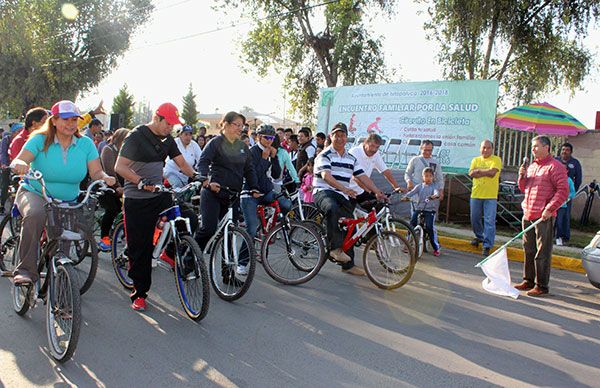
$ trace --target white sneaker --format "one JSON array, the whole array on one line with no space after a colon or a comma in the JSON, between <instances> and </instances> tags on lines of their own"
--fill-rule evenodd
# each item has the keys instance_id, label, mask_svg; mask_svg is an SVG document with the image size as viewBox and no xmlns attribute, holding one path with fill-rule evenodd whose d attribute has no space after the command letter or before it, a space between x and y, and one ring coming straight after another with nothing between
<instances>
[{"instance_id":1,"label":"white sneaker","mask_svg":"<svg viewBox=\"0 0 600 388\"><path fill-rule=\"evenodd\" d=\"M330 256L337 262L342 263L346 263L351 261L351 258L344 252L343 252L341 248L339 248L330 252Z\"/></svg>"},{"instance_id":2,"label":"white sneaker","mask_svg":"<svg viewBox=\"0 0 600 388\"><path fill-rule=\"evenodd\" d=\"M239 276L240 275L244 276L248 274L248 270L247 266L242 265L238 265L236 268L236 272Z\"/></svg>"},{"instance_id":3,"label":"white sneaker","mask_svg":"<svg viewBox=\"0 0 600 388\"><path fill-rule=\"evenodd\" d=\"M556 245L559 246L563 246L563 243L562 238L557 238L556 241Z\"/></svg>"}]
</instances>

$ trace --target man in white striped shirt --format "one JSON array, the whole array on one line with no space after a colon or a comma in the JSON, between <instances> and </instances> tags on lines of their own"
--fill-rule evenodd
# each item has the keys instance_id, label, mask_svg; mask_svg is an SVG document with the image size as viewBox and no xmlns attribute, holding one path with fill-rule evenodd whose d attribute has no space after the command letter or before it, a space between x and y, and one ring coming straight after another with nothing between
<instances>
[{"instance_id":1,"label":"man in white striped shirt","mask_svg":"<svg viewBox=\"0 0 600 388\"><path fill-rule=\"evenodd\" d=\"M350 182L353 176L369 190L374 193L378 199L386 199L385 195L379 190L365 173L355 157L345 150L347 138L347 126L343 123L337 123L330 132L332 144L326 148L316 157L314 167L313 193L316 206L325 214L327 231L330 242L330 255L333 259L342 264L342 271L354 275L364 275L364 270L354 266L353 254L353 247L346 254L342 249L344 234L338 227L338 220L342 217L351 217L356 204L355 200L357 193L350 188Z\"/></svg>"}]
</instances>

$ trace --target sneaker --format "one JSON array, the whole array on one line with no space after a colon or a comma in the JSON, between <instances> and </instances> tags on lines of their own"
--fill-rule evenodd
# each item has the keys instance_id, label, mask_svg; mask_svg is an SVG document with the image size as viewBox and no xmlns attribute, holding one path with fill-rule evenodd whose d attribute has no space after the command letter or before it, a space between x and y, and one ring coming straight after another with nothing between
<instances>
[{"instance_id":1,"label":"sneaker","mask_svg":"<svg viewBox=\"0 0 600 388\"><path fill-rule=\"evenodd\" d=\"M485 258L486 257L490 255L490 248L483 248L482 254Z\"/></svg>"},{"instance_id":2,"label":"sneaker","mask_svg":"<svg viewBox=\"0 0 600 388\"><path fill-rule=\"evenodd\" d=\"M563 242L562 238L557 238L556 241L556 245L559 246L563 246Z\"/></svg>"},{"instance_id":3,"label":"sneaker","mask_svg":"<svg viewBox=\"0 0 600 388\"><path fill-rule=\"evenodd\" d=\"M364 270L356 266L354 266L348 269L342 269L342 272L356 276L364 276L365 274Z\"/></svg>"},{"instance_id":4,"label":"sneaker","mask_svg":"<svg viewBox=\"0 0 600 388\"><path fill-rule=\"evenodd\" d=\"M343 252L341 248L339 248L330 252L330 256L334 259L334 261L341 263L346 263L351 261L352 259L344 252Z\"/></svg>"},{"instance_id":5,"label":"sneaker","mask_svg":"<svg viewBox=\"0 0 600 388\"><path fill-rule=\"evenodd\" d=\"M146 304L145 298L139 297L137 297L133 302L131 306L133 310L138 311L145 311L146 307L147 307Z\"/></svg>"},{"instance_id":6,"label":"sneaker","mask_svg":"<svg viewBox=\"0 0 600 388\"><path fill-rule=\"evenodd\" d=\"M433 255L437 257L440 256L440 250L434 250L433 253Z\"/></svg>"},{"instance_id":7,"label":"sneaker","mask_svg":"<svg viewBox=\"0 0 600 388\"><path fill-rule=\"evenodd\" d=\"M169 256L166 251L163 250L163 251L160 256L160 259L165 262L171 266L171 268L174 268L174 263L175 265L174 259Z\"/></svg>"},{"instance_id":8,"label":"sneaker","mask_svg":"<svg viewBox=\"0 0 600 388\"><path fill-rule=\"evenodd\" d=\"M248 266L246 265L237 265L236 269L236 273L239 275L244 276L248 275Z\"/></svg>"},{"instance_id":9,"label":"sneaker","mask_svg":"<svg viewBox=\"0 0 600 388\"><path fill-rule=\"evenodd\" d=\"M481 241L479 238L474 238L470 243L472 246L477 247L478 247Z\"/></svg>"},{"instance_id":10,"label":"sneaker","mask_svg":"<svg viewBox=\"0 0 600 388\"><path fill-rule=\"evenodd\" d=\"M98 249L103 252L109 252L111 249L111 242L109 237L107 236L105 237L103 237L98 243Z\"/></svg>"}]
</instances>

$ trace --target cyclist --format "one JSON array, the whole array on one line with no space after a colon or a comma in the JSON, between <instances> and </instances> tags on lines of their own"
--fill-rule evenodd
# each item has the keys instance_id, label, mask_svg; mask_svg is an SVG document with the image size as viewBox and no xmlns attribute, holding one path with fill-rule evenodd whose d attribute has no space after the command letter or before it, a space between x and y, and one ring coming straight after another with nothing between
<instances>
[{"instance_id":1,"label":"cyclist","mask_svg":"<svg viewBox=\"0 0 600 388\"><path fill-rule=\"evenodd\" d=\"M202 153L199 164L199 173L210 178L204 182L204 187L201 192L201 203L202 225L197 234L196 239L202 251L216 231L218 222L226 213L229 207L229 197L228 193L221 191L221 185L226 186L235 191L241 191L244 178L246 179L246 189L252 193L252 198L260 198L260 192L249 148L240 139L241 132L244 122L244 118L241 114L232 111L224 115L220 123L222 134L215 137L206 145ZM235 280L224 277L223 281L227 283ZM236 207L235 212L239 213Z\"/></svg>"},{"instance_id":2,"label":"cyclist","mask_svg":"<svg viewBox=\"0 0 600 388\"><path fill-rule=\"evenodd\" d=\"M122 177L117 174L114 169L117 157L125 138L129 133L129 129L125 128L119 128L114 134L107 145L102 150L100 154L102 166L105 172L109 175L115 177L117 183L114 188L116 192L105 192L100 196L99 201L100 205L105 209L101 222L101 226L100 233L101 239L98 244L99 250L106 252L111 250L111 243L109 235L112 224L122 208L122 204L123 186L124 182Z\"/></svg>"},{"instance_id":3,"label":"cyclist","mask_svg":"<svg viewBox=\"0 0 600 388\"><path fill-rule=\"evenodd\" d=\"M363 143L351 148L348 152L356 158L363 169L366 175L370 178L374 169L381 173L392 186L395 191L406 191L399 187L398 183L393 176L391 169L387 167L379 150L380 146L384 143L380 135L371 132ZM376 199L375 195L371 192L364 190L360 185L358 180L352 179L349 187L357 193L356 201L359 205L372 200Z\"/></svg>"},{"instance_id":4,"label":"cyclist","mask_svg":"<svg viewBox=\"0 0 600 388\"><path fill-rule=\"evenodd\" d=\"M21 152L21 150L28 139L31 133L41 128L48 118L48 112L45 108L39 107L31 109L26 113L24 127L12 141L10 144L9 153L10 158L13 159Z\"/></svg>"},{"instance_id":5,"label":"cyclist","mask_svg":"<svg viewBox=\"0 0 600 388\"><path fill-rule=\"evenodd\" d=\"M92 141L78 132L78 119L82 116L73 102L65 100L53 105L50 116L40 130L33 132L21 151L11 164L16 174L23 175L31 168L42 172L46 186L47 193L54 198L66 201L74 201L79 193L79 183L88 174L95 180L102 179L109 185L115 185L115 178L107 175L102 169L97 151ZM45 202L42 197L40 182L32 181L20 186L15 201L22 216L21 236L18 249L20 262L15 271L13 281L17 284L34 282L38 279L37 266L40 238L46 222Z\"/></svg>"},{"instance_id":6,"label":"cyclist","mask_svg":"<svg viewBox=\"0 0 600 388\"><path fill-rule=\"evenodd\" d=\"M192 166L192 168L195 168L199 162L202 151L200 147L196 142L192 141L192 136L193 128L189 125L184 125L181 129L178 136L175 140L177 146L188 165ZM171 186L176 188L185 186L188 182L188 177L181 172L174 160L168 158L163 172L165 177Z\"/></svg>"},{"instance_id":7,"label":"cyclist","mask_svg":"<svg viewBox=\"0 0 600 388\"><path fill-rule=\"evenodd\" d=\"M340 217L352 217L357 193L350 186L351 177L356 178L362 185L375 194L377 199L385 200L386 196L373 183L370 178L366 176L356 157L348 153L345 148L348 134L346 124L339 122L331 130L330 137L333 143L322 151L315 159L314 172L314 201L318 208L325 214L327 231L327 235L330 240L330 256L336 261L342 264L342 270L346 273L360 276L364 275L364 270L354 266L354 253L351 247L347 255L342 249L344 234L337 224Z\"/></svg>"},{"instance_id":8,"label":"cyclist","mask_svg":"<svg viewBox=\"0 0 600 388\"><path fill-rule=\"evenodd\" d=\"M425 224L425 229L429 236L431 244L434 250L434 256L440 256L440 247L437 236L434 232L434 225L436 209L439 205L440 192L436 183L434 183L434 170L430 167L425 167L422 172L422 183L418 184L406 194L403 200L407 200L411 197L418 196L418 201L414 207L415 210L412 215L411 224L414 228L418 223L418 216L419 212L423 213Z\"/></svg>"},{"instance_id":9,"label":"cyclist","mask_svg":"<svg viewBox=\"0 0 600 388\"><path fill-rule=\"evenodd\" d=\"M258 139L257 144L250 149L250 157L254 167L253 172L258 189L262 195L253 194L247 180L242 193L241 202L241 206L246 224L246 229L253 239L256 235L259 222L257 215L257 206L269 204L274 201L277 194L274 189L272 178L274 179L281 176L281 168L278 156L278 148L272 146L277 136L273 127L269 125L263 124L257 129ZM281 196L278 200L282 214L287 214L291 208L292 204L290 200ZM247 275L247 270L248 258L241 256L236 272L241 275ZM283 148L282 152L287 153Z\"/></svg>"},{"instance_id":10,"label":"cyclist","mask_svg":"<svg viewBox=\"0 0 600 388\"><path fill-rule=\"evenodd\" d=\"M195 177L195 171L188 165L171 135L174 125L181 124L177 108L172 103L162 103L154 113L151 122L134 128L125 139L115 165L115 172L124 178L124 220L130 266L128 274L133 281L134 289L130 296L133 310L142 311L146 310L146 298L151 285L153 238L154 227L161 212L172 206L172 196L167 193L155 193L156 185L163 183L163 171L165 160L168 156L173 159L182 172L189 177ZM182 207L181 212L184 217L189 217L193 232L197 226L197 217L190 209Z\"/></svg>"}]
</instances>

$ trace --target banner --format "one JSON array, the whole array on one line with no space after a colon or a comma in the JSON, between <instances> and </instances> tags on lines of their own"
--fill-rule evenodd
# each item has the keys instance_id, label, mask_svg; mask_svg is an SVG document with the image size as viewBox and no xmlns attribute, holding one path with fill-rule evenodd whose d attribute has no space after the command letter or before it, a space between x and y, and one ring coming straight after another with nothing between
<instances>
[{"instance_id":1,"label":"banner","mask_svg":"<svg viewBox=\"0 0 600 388\"><path fill-rule=\"evenodd\" d=\"M389 168L400 168L406 165L412 157L419 154L420 145L423 140L431 140L434 144L433 156L445 167L443 171L463 173L468 171L472 158L480 155L480 143L486 139L493 140L498 84L494 79L481 81L444 81L350 86L321 89L318 118L318 131L326 133L338 122L344 122L349 128L349 143L357 144L371 132L381 135L386 142L380 149Z\"/></svg>"}]
</instances>

